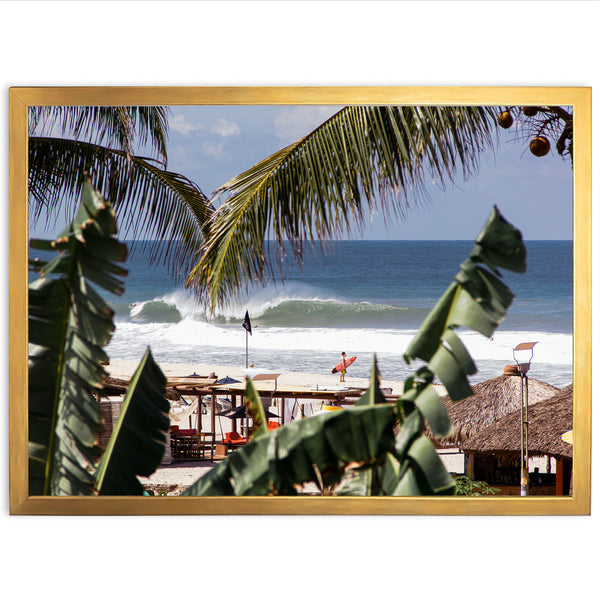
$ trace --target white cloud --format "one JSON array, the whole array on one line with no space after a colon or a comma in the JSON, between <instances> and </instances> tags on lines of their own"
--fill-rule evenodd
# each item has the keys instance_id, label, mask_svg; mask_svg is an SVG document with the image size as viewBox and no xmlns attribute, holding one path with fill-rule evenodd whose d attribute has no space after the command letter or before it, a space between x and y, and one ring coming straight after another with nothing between
<instances>
[{"instance_id":1,"label":"white cloud","mask_svg":"<svg viewBox=\"0 0 600 600\"><path fill-rule=\"evenodd\" d=\"M288 144L306 135L340 109L340 107L322 106L311 107L303 106L301 107L290 107L282 108L276 115L274 119L275 133L278 138Z\"/></svg>"},{"instance_id":2,"label":"white cloud","mask_svg":"<svg viewBox=\"0 0 600 600\"><path fill-rule=\"evenodd\" d=\"M219 157L223 155L224 143L218 143L204 142L202 145L202 150L204 155Z\"/></svg>"},{"instance_id":3,"label":"white cloud","mask_svg":"<svg viewBox=\"0 0 600 600\"><path fill-rule=\"evenodd\" d=\"M169 123L170 128L180 133L185 136L189 136L192 131L201 131L205 129L204 125L200 123L193 123L187 120L183 114L177 114L170 118Z\"/></svg>"},{"instance_id":4,"label":"white cloud","mask_svg":"<svg viewBox=\"0 0 600 600\"><path fill-rule=\"evenodd\" d=\"M237 123L229 121L223 118L219 118L216 123L211 129L211 132L218 135L222 137L234 136L240 134L240 129Z\"/></svg>"}]
</instances>

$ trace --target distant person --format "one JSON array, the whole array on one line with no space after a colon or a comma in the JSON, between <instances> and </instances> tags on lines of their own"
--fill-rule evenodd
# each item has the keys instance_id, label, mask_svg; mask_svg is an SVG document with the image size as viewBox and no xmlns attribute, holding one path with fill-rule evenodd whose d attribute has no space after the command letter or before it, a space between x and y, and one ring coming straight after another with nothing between
<instances>
[{"instance_id":1,"label":"distant person","mask_svg":"<svg viewBox=\"0 0 600 600\"><path fill-rule=\"evenodd\" d=\"M342 369L340 372L340 382L345 382L346 366L346 353L342 351L341 355L341 359Z\"/></svg>"}]
</instances>

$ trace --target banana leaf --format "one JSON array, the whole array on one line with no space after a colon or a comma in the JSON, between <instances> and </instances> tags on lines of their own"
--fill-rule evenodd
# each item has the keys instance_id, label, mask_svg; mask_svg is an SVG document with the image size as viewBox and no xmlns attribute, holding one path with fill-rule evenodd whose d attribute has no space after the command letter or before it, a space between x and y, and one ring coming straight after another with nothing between
<instances>
[{"instance_id":1,"label":"banana leaf","mask_svg":"<svg viewBox=\"0 0 600 600\"><path fill-rule=\"evenodd\" d=\"M251 440L268 432L267 421L261 399L256 390L251 380L247 380L245 395L245 402L248 414L253 419L253 430L251 436Z\"/></svg>"},{"instance_id":2,"label":"banana leaf","mask_svg":"<svg viewBox=\"0 0 600 600\"><path fill-rule=\"evenodd\" d=\"M404 354L407 363L419 358L428 363L430 368L441 380L453 400L459 400L472 394L466 375L475 373L475 367L462 343L453 331L460 327L468 327L490 337L503 319L514 297L508 287L500 280L499 267L522 273L526 268L526 251L520 231L504 219L495 206L468 258L461 266L461 270L440 300L428 315L416 336ZM486 265L490 270L486 269L478 263Z\"/></svg>"},{"instance_id":3,"label":"banana leaf","mask_svg":"<svg viewBox=\"0 0 600 600\"><path fill-rule=\"evenodd\" d=\"M131 381L123 401L120 415L96 474L97 492L103 495L142 495L144 488L136 476L149 476L157 469L164 455L170 423L168 416L170 405L166 397L166 378L154 360L148 348Z\"/></svg>"},{"instance_id":4,"label":"banana leaf","mask_svg":"<svg viewBox=\"0 0 600 600\"><path fill-rule=\"evenodd\" d=\"M305 247L341 237L355 226L362 228L370 215L379 208L386 217L403 217L413 207L428 196L425 183L433 178L440 186L454 181L459 171L466 178L477 171L480 151L495 144L496 113L492 107L424 106L347 106L300 140L268 157L219 188L211 200L214 206L223 201L210 217L208 237L198 261L191 271L187 283L212 310L231 299L245 284L268 275L270 262L265 251L265 240L273 239L276 255L271 264L279 264L287 243L291 244L294 255L301 263Z\"/></svg>"},{"instance_id":5,"label":"banana leaf","mask_svg":"<svg viewBox=\"0 0 600 600\"><path fill-rule=\"evenodd\" d=\"M379 405L372 407L361 407L299 420L259 437L230 455L185 491L183 495L268 495L273 494L296 495L303 483L312 482L325 486L332 485L340 481L346 464L353 462L361 463L373 461L377 457L394 448L394 426L396 419L394 405Z\"/></svg>"},{"instance_id":6,"label":"banana leaf","mask_svg":"<svg viewBox=\"0 0 600 600\"><path fill-rule=\"evenodd\" d=\"M361 466L358 468L349 468L339 484L334 490L334 495L352 495L365 496L378 495L382 492L380 482L390 480L385 471L389 468L394 469L396 461L389 454L384 458L383 465L373 468ZM355 406L374 406L377 404L385 404L386 400L379 386L379 372L376 357L374 355L371 373L371 378L369 387L356 403Z\"/></svg>"},{"instance_id":7,"label":"banana leaf","mask_svg":"<svg viewBox=\"0 0 600 600\"><path fill-rule=\"evenodd\" d=\"M463 325L490 336L504 316L514 296L500 280L499 266L520 272L525 269L525 249L520 232L506 222L495 207L469 257L461 266L461 271L429 315L405 354L407 363L417 357L429 363L415 372L405 381L403 394L394 406L387 404L379 389L377 364L374 358L370 386L355 407L297 421L276 430L273 435L259 437L224 460L216 467L185 491L185 495L237 495L296 494L304 483L313 482L323 489L327 486L338 486L334 493L367 495L380 494L399 496L413 495L454 494L455 486L431 442L424 434L425 421L437 437L449 435L453 429L445 407L432 385L435 376L439 377L453 399L458 400L472 393L466 376L477 372L474 363L454 330ZM478 265L483 262L490 270Z\"/></svg>"},{"instance_id":8,"label":"banana leaf","mask_svg":"<svg viewBox=\"0 0 600 600\"><path fill-rule=\"evenodd\" d=\"M124 289L120 278L127 272L114 263L126 259L126 247L112 236L116 231L115 217L111 206L87 182L83 188L80 206L73 223L62 232L57 240L50 243L32 241L33 248L59 250L57 258L37 264L41 276L29 285L29 469L29 494L34 495L68 495L91 494L95 485L94 466L99 454L96 438L101 428L102 413L92 391L100 389L105 372L101 364L107 358L102 348L110 339L113 329L113 312L94 289L93 284L117 294Z\"/></svg>"}]
</instances>

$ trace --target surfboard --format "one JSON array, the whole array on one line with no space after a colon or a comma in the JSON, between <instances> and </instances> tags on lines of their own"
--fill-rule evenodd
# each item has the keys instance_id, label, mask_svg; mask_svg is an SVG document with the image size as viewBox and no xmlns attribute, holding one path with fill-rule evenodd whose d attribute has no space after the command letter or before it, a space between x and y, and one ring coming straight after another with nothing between
<instances>
[{"instance_id":1,"label":"surfboard","mask_svg":"<svg viewBox=\"0 0 600 600\"><path fill-rule=\"evenodd\" d=\"M332 374L334 374L343 370L344 370L344 366L342 362L341 362L333 369L332 370ZM353 356L355 357L347 358L345 361L346 364L345 368L347 369L357 358L357 356Z\"/></svg>"}]
</instances>

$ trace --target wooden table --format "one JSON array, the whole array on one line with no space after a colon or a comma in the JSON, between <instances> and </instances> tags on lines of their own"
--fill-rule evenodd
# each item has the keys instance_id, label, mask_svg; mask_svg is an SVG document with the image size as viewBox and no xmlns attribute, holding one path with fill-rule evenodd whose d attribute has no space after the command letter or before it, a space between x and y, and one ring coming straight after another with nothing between
<instances>
[{"instance_id":1,"label":"wooden table","mask_svg":"<svg viewBox=\"0 0 600 600\"><path fill-rule=\"evenodd\" d=\"M178 435L172 431L171 436L172 460L197 460L201 458L206 458L206 450L210 449L210 460L213 461L214 457L214 432L200 432L193 435ZM207 445L207 438L211 439Z\"/></svg>"}]
</instances>

